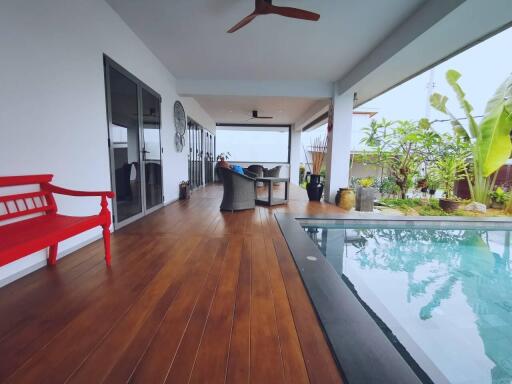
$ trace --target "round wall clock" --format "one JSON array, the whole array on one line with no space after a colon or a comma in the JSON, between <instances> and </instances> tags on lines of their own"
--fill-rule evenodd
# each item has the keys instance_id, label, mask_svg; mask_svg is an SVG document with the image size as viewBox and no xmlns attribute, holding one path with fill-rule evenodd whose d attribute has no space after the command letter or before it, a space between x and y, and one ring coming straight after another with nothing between
<instances>
[{"instance_id":1,"label":"round wall clock","mask_svg":"<svg viewBox=\"0 0 512 384\"><path fill-rule=\"evenodd\" d=\"M181 102L180 101L176 101L174 105L174 119L176 130L177 133L181 135L185 135L186 129L186 117L184 108Z\"/></svg>"}]
</instances>

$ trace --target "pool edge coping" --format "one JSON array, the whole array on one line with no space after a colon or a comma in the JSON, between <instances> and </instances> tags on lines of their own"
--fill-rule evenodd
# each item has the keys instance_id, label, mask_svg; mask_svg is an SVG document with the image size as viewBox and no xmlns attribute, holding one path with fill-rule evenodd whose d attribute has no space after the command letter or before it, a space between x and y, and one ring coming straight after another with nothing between
<instances>
[{"instance_id":1,"label":"pool edge coping","mask_svg":"<svg viewBox=\"0 0 512 384\"><path fill-rule=\"evenodd\" d=\"M363 222L367 224L383 224L383 222L401 222L425 224L434 221L441 230L454 225L467 225L471 227L501 228L503 224L509 224L512 229L512 220L507 217L456 217L434 216L421 217L411 216L390 216L374 217L348 214L306 215L276 212L274 215L297 268L340 371L347 383L415 383L434 382L439 383L448 382L446 377L431 374L421 370L427 377L426 381L410 365L391 342L347 285L300 226L299 220L313 220ZM333 294L336 299L344 301L343 306L333 305ZM315 261L308 260L307 256L313 256Z\"/></svg>"}]
</instances>

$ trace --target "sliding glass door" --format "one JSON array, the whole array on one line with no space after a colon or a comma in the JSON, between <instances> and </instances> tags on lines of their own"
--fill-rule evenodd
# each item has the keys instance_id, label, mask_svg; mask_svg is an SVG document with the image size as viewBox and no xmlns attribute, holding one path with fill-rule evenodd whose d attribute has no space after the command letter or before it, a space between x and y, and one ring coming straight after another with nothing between
<instances>
[{"instance_id":1,"label":"sliding glass door","mask_svg":"<svg viewBox=\"0 0 512 384\"><path fill-rule=\"evenodd\" d=\"M161 204L163 195L162 186L161 144L160 139L160 99L142 87L143 132L143 144L142 159L144 164L145 180L144 186L145 188L145 196L146 208L148 210Z\"/></svg>"},{"instance_id":2,"label":"sliding glass door","mask_svg":"<svg viewBox=\"0 0 512 384\"><path fill-rule=\"evenodd\" d=\"M204 155L205 169L205 183L206 185L210 184L214 182L214 174L215 158L214 154L215 150L214 148L215 144L214 143L214 136L209 132L205 130L204 138L205 140L204 146L204 150L205 156Z\"/></svg>"},{"instance_id":3,"label":"sliding glass door","mask_svg":"<svg viewBox=\"0 0 512 384\"><path fill-rule=\"evenodd\" d=\"M188 119L189 153L189 178L192 190L203 185L203 169L204 165L203 152L204 154L203 145L203 127L190 118Z\"/></svg>"},{"instance_id":4,"label":"sliding glass door","mask_svg":"<svg viewBox=\"0 0 512 384\"><path fill-rule=\"evenodd\" d=\"M161 145L160 134L160 96L122 68L109 59L105 57L105 69L106 91L109 133L109 141L112 185L116 195L113 206L114 214L114 226L118 227L131 222L162 205L163 200L162 187Z\"/></svg>"}]
</instances>

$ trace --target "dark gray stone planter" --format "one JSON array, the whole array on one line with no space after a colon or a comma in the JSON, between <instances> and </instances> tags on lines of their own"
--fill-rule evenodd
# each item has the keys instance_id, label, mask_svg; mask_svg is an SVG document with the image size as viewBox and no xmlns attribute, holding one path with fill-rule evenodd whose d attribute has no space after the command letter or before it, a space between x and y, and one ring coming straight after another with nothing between
<instances>
[{"instance_id":1,"label":"dark gray stone planter","mask_svg":"<svg viewBox=\"0 0 512 384\"><path fill-rule=\"evenodd\" d=\"M367 212L373 212L375 195L375 188L368 188L358 187L356 193L356 211Z\"/></svg>"}]
</instances>

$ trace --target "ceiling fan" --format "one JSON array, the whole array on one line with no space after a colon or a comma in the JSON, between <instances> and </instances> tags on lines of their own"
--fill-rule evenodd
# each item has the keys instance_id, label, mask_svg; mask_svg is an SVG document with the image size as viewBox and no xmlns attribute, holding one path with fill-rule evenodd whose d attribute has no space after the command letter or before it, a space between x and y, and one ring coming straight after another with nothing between
<instances>
[{"instance_id":1,"label":"ceiling fan","mask_svg":"<svg viewBox=\"0 0 512 384\"><path fill-rule=\"evenodd\" d=\"M248 120L259 119L273 119L273 116L259 116L257 110L253 110L252 113L252 117Z\"/></svg>"},{"instance_id":2,"label":"ceiling fan","mask_svg":"<svg viewBox=\"0 0 512 384\"><path fill-rule=\"evenodd\" d=\"M272 5L272 0L255 0L255 8L254 12L247 16L243 19L237 24L227 31L228 33L232 33L243 27L249 23L258 16L263 15L274 14L292 18L314 21L319 21L320 15L316 13L300 9L289 7L284 7Z\"/></svg>"}]
</instances>

